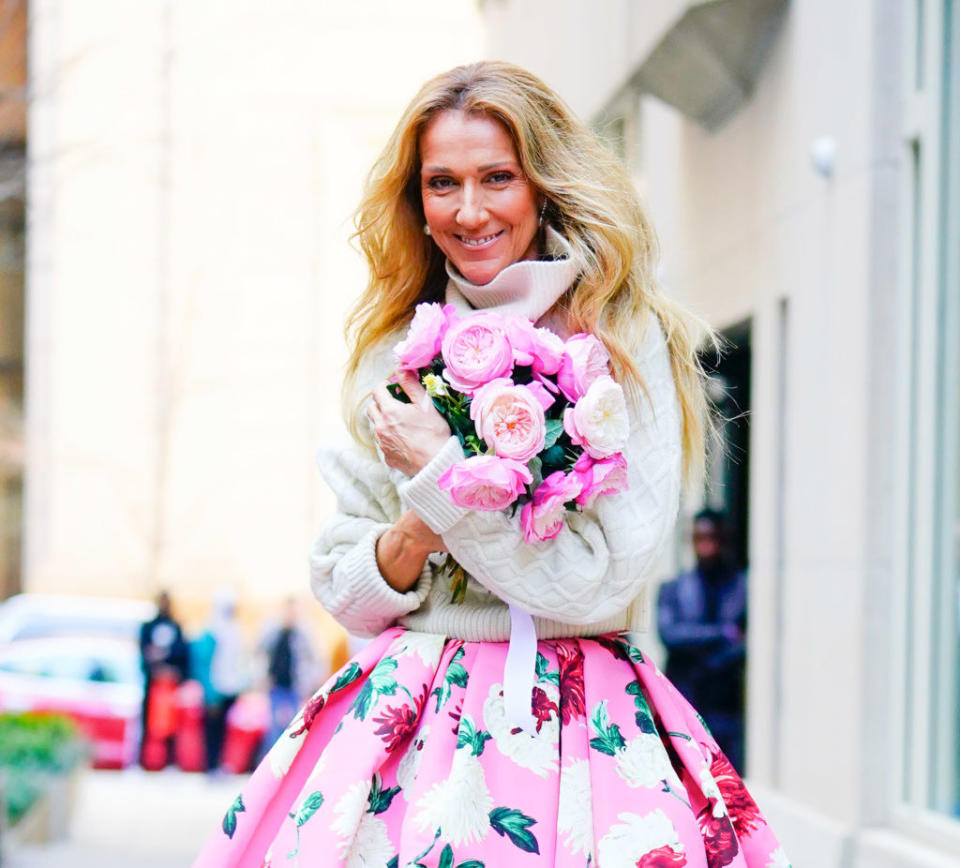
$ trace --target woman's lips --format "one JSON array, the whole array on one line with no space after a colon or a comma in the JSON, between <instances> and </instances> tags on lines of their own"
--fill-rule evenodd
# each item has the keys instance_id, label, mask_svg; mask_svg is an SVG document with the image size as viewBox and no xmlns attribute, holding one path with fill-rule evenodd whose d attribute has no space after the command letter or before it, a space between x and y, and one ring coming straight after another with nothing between
<instances>
[{"instance_id":1,"label":"woman's lips","mask_svg":"<svg viewBox=\"0 0 960 868\"><path fill-rule=\"evenodd\" d=\"M505 230L499 230L498 232L484 235L471 237L460 235L454 235L457 239L466 250L472 251L485 250L494 244L499 238Z\"/></svg>"}]
</instances>

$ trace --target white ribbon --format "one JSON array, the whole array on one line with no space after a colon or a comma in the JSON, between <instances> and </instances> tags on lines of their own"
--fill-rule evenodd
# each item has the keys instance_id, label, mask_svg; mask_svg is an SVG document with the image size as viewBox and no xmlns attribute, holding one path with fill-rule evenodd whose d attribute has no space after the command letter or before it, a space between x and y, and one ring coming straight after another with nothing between
<instances>
[{"instance_id":1,"label":"white ribbon","mask_svg":"<svg viewBox=\"0 0 960 868\"><path fill-rule=\"evenodd\" d=\"M536 674L537 637L532 615L510 603L509 608L511 625L508 649L504 672L504 702L506 719L511 728L520 728L532 735L536 735L536 719L532 712L532 697Z\"/></svg>"}]
</instances>

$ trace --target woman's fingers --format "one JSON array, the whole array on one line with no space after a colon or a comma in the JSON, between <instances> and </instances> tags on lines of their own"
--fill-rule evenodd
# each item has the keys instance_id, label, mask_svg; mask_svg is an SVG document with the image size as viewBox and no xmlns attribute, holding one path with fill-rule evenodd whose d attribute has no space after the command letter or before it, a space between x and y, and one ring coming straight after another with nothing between
<instances>
[{"instance_id":1,"label":"woman's fingers","mask_svg":"<svg viewBox=\"0 0 960 868\"><path fill-rule=\"evenodd\" d=\"M425 410L430 408L432 404L430 397L416 375L408 371L397 371L397 382L413 404Z\"/></svg>"}]
</instances>

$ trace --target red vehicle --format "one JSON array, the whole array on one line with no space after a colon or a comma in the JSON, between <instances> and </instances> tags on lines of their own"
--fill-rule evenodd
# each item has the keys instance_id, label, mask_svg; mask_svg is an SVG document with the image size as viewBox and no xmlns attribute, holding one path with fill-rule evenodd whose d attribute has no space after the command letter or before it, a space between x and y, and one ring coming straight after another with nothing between
<instances>
[{"instance_id":1,"label":"red vehicle","mask_svg":"<svg viewBox=\"0 0 960 868\"><path fill-rule=\"evenodd\" d=\"M0 711L53 711L65 713L74 719L91 744L93 765L97 768L123 768L136 761L139 742L143 684L137 644L130 640L93 637L61 636L41 639L25 639L0 645Z\"/></svg>"}]
</instances>

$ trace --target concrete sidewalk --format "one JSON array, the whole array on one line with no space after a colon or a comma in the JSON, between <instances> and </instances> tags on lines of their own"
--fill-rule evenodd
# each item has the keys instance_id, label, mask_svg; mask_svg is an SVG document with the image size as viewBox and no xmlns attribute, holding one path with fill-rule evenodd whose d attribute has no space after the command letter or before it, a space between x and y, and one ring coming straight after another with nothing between
<instances>
[{"instance_id":1,"label":"concrete sidewalk","mask_svg":"<svg viewBox=\"0 0 960 868\"><path fill-rule=\"evenodd\" d=\"M54 845L24 847L9 853L3 868L134 868L182 868L191 864L205 840L219 825L226 809L246 780L246 776L213 777L170 770L152 774L131 768L123 772L88 771L82 779L77 808L68 840Z\"/></svg>"}]
</instances>

